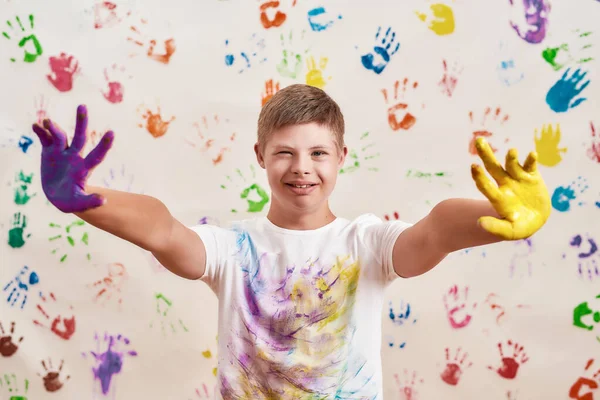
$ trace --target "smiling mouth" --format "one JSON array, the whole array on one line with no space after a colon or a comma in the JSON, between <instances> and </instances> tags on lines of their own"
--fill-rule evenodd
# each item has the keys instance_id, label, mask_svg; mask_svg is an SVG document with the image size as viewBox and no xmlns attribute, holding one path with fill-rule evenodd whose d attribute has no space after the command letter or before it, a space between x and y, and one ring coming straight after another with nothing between
<instances>
[{"instance_id":1,"label":"smiling mouth","mask_svg":"<svg viewBox=\"0 0 600 400\"><path fill-rule=\"evenodd\" d=\"M291 184L287 183L286 185L297 188L307 188L317 185L315 184L309 184L301 185Z\"/></svg>"}]
</instances>

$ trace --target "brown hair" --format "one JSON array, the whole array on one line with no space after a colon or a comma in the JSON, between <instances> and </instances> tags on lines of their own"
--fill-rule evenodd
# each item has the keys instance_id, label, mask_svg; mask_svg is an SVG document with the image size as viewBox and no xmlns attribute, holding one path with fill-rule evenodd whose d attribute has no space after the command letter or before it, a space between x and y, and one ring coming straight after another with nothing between
<instances>
[{"instance_id":1,"label":"brown hair","mask_svg":"<svg viewBox=\"0 0 600 400\"><path fill-rule=\"evenodd\" d=\"M303 124L315 122L330 129L333 134L339 150L343 149L345 125L343 116L339 106L329 95L319 88L303 84L293 84L279 91L263 106L258 119L258 142L260 150L263 151L270 136L276 130L286 126Z\"/></svg>"}]
</instances>

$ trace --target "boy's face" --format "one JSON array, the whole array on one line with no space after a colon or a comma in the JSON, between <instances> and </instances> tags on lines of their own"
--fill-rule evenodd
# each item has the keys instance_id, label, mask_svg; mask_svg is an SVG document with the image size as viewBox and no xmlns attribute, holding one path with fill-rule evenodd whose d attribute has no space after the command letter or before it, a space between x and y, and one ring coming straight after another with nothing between
<instances>
[{"instance_id":1,"label":"boy's face","mask_svg":"<svg viewBox=\"0 0 600 400\"><path fill-rule=\"evenodd\" d=\"M327 200L335 186L339 169L343 166L347 150L339 151L333 134L329 129L316 123L288 126L273 133L267 142L264 150L261 154L258 144L254 145L259 164L266 170L273 197L273 205L281 205L284 210L308 212L317 211L321 207L328 206Z\"/></svg>"}]
</instances>

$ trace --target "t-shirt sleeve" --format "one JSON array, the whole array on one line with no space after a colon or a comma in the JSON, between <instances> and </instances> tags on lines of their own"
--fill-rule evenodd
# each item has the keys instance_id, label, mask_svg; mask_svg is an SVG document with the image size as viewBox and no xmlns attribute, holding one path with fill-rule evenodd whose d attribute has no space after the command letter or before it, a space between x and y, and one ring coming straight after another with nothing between
<instances>
[{"instance_id":1,"label":"t-shirt sleeve","mask_svg":"<svg viewBox=\"0 0 600 400\"><path fill-rule=\"evenodd\" d=\"M206 262L204 274L199 279L204 282L218 295L218 289L223 278L226 263L232 252L233 246L235 243L235 233L227 229L207 224L202 224L189 227L198 234L204 245L206 253Z\"/></svg>"},{"instance_id":2,"label":"t-shirt sleeve","mask_svg":"<svg viewBox=\"0 0 600 400\"><path fill-rule=\"evenodd\" d=\"M394 270L393 259L393 250L396 240L400 234L412 224L400 220L390 221L384 221L375 216L371 216L363 231L365 244L371 249L379 261L381 266L384 280L388 282L400 277Z\"/></svg>"}]
</instances>

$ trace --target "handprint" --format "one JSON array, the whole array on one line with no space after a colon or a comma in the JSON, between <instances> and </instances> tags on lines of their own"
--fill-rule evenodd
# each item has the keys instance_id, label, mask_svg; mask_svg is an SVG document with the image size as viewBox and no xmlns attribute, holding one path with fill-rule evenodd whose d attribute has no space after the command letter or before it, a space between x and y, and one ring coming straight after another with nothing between
<instances>
[{"instance_id":1,"label":"handprint","mask_svg":"<svg viewBox=\"0 0 600 400\"><path fill-rule=\"evenodd\" d=\"M159 43L155 38L149 38L145 33L144 35L139 27L147 24L147 20L142 18L137 26L129 26L134 35L127 37L127 40L138 46L146 49L146 56L152 60L157 61L163 64L168 64L176 49L176 44L174 39L172 38L165 39L162 43L164 50L164 54L156 54L155 49Z\"/></svg>"},{"instance_id":2,"label":"handprint","mask_svg":"<svg viewBox=\"0 0 600 400\"><path fill-rule=\"evenodd\" d=\"M262 94L261 99L261 105L264 106L273 96L276 93L280 90L280 85L278 81L274 83L272 79L270 79L265 82L265 93Z\"/></svg>"},{"instance_id":3,"label":"handprint","mask_svg":"<svg viewBox=\"0 0 600 400\"><path fill-rule=\"evenodd\" d=\"M59 57L50 57L49 62L51 73L46 76L48 80L55 88L61 92L67 92L72 89L75 76L79 71L78 61L71 55L68 55L64 53L60 53Z\"/></svg>"},{"instance_id":4,"label":"handprint","mask_svg":"<svg viewBox=\"0 0 600 400\"><path fill-rule=\"evenodd\" d=\"M74 237L74 233L70 231L74 227L80 227L85 225L85 222L82 220L76 220L64 228L64 235L62 233L49 237L48 239L50 242L59 241L59 246L51 250L51 254L62 253L60 257L60 262L64 262L68 256L67 252L63 250L63 245L67 244L71 247L75 246L77 242ZM89 243L89 236L87 232L83 232L80 236L79 241L87 246ZM48 225L53 228L57 228L63 230L63 226L52 222ZM86 255L87 261L91 259L90 253L87 253ZM62 241L63 238L66 241Z\"/></svg>"},{"instance_id":5,"label":"handprint","mask_svg":"<svg viewBox=\"0 0 600 400\"><path fill-rule=\"evenodd\" d=\"M489 306L491 310L496 313L496 322L499 326L501 324L501 320L506 314L506 308L500 303L504 303L504 301L501 302L498 298L499 296L494 293L490 293L485 300L485 304ZM529 306L520 304L516 304L516 308L525 308Z\"/></svg>"},{"instance_id":6,"label":"handprint","mask_svg":"<svg viewBox=\"0 0 600 400\"><path fill-rule=\"evenodd\" d=\"M594 126L593 122L590 122L591 134L591 142L586 152L587 156L593 161L600 163L600 134L597 134Z\"/></svg>"},{"instance_id":7,"label":"handprint","mask_svg":"<svg viewBox=\"0 0 600 400\"><path fill-rule=\"evenodd\" d=\"M35 318L33 321L35 325L48 329L57 336L65 340L69 340L75 332L76 324L75 317L72 312L73 308L71 305L69 308L69 314L70 318L66 318L58 314L53 318L49 316L44 307L44 304L48 304L46 296L40 293L40 297L42 302L37 304L37 308L44 318L46 322L41 322ZM50 291L49 296L53 303L56 303L56 296Z\"/></svg>"},{"instance_id":8,"label":"handprint","mask_svg":"<svg viewBox=\"0 0 600 400\"><path fill-rule=\"evenodd\" d=\"M269 201L269 196L266 190L257 183L253 183L244 188L240 194L239 197L247 202L247 212L261 212ZM235 171L238 178L245 182L247 181L240 169L236 169ZM256 174L254 166L250 165L250 169L253 181L256 177ZM233 179L229 175L225 178L230 182L234 183ZM230 210L233 213L238 213L236 208ZM227 185L221 185L221 189L227 189Z\"/></svg>"},{"instance_id":9,"label":"handprint","mask_svg":"<svg viewBox=\"0 0 600 400\"><path fill-rule=\"evenodd\" d=\"M133 350L127 350L130 345L130 340L122 335L108 335L106 332L102 340L96 332L94 337L97 346L95 351L88 351L93 358L95 365L92 369L94 375L94 379L98 381L99 389L105 397L112 389L114 394L114 386L111 385L118 374L120 374L123 366L124 360L126 356L138 356L137 352ZM82 353L83 358L87 358L88 353Z\"/></svg>"},{"instance_id":10,"label":"handprint","mask_svg":"<svg viewBox=\"0 0 600 400\"><path fill-rule=\"evenodd\" d=\"M22 300L20 304L20 308L23 309L27 302L30 287L39 283L39 275L34 271L29 272L29 266L23 266L17 275L4 286L3 291L8 293L7 302L12 308L22 296Z\"/></svg>"},{"instance_id":11,"label":"handprint","mask_svg":"<svg viewBox=\"0 0 600 400\"><path fill-rule=\"evenodd\" d=\"M527 268L528 277L532 275L533 264L531 260L531 256L533 253L533 246L531 238L526 238L515 242L516 251L514 252L509 265L510 277L514 277L517 270L519 269L523 269L523 264L525 264Z\"/></svg>"},{"instance_id":12,"label":"handprint","mask_svg":"<svg viewBox=\"0 0 600 400\"><path fill-rule=\"evenodd\" d=\"M30 195L28 192L29 187L32 183L33 174L26 175L22 170L16 175L15 180L16 184L15 188L14 197L14 201L16 205L24 205L28 203L32 198L36 196L36 192Z\"/></svg>"},{"instance_id":13,"label":"handprint","mask_svg":"<svg viewBox=\"0 0 600 400\"><path fill-rule=\"evenodd\" d=\"M8 400L27 400L26 394L27 394L29 387L29 379L23 379L23 383L24 391L22 392L20 391L17 377L13 372L13 374L3 373L4 381L2 381L2 376L0 376L0 388L6 387L10 397Z\"/></svg>"},{"instance_id":14,"label":"handprint","mask_svg":"<svg viewBox=\"0 0 600 400\"><path fill-rule=\"evenodd\" d=\"M86 106L79 106L77 110L77 121L71 146L67 146L67 135L50 120L44 120L44 127L37 124L33 124L33 130L38 136L43 147L42 152L41 173L42 187L49 201L63 213L81 212L93 208L101 206L105 200L98 194L87 194L84 190L87 178L91 171L101 162L112 145L114 135L112 131L106 133L98 145L87 155L85 159L81 157L80 152L86 144L86 130L88 120Z\"/></svg>"},{"instance_id":15,"label":"handprint","mask_svg":"<svg viewBox=\"0 0 600 400\"><path fill-rule=\"evenodd\" d=\"M542 56L547 63L552 67L554 71L558 71L568 65L588 63L594 59L590 54L585 54L592 46L591 41L587 38L593 33L588 31L581 33L579 29L572 32L575 39L570 40L555 47L548 47L542 52Z\"/></svg>"},{"instance_id":16,"label":"handprint","mask_svg":"<svg viewBox=\"0 0 600 400\"><path fill-rule=\"evenodd\" d=\"M546 102L552 111L559 113L564 112L576 107L588 98L582 97L576 97L589 85L590 80L581 83L587 74L587 72L581 73L581 69L578 69L568 78L571 69L569 67L562 76L560 80L555 83L549 90L546 96Z\"/></svg>"},{"instance_id":17,"label":"handprint","mask_svg":"<svg viewBox=\"0 0 600 400\"><path fill-rule=\"evenodd\" d=\"M394 54L400 49L400 43L396 43L396 33L392 31L391 27L388 27L384 34L381 33L382 28L379 26L375 38L376 44L373 48L373 52L363 55L361 58L362 65L368 70L373 70L374 73L381 74L389 63Z\"/></svg>"},{"instance_id":18,"label":"handprint","mask_svg":"<svg viewBox=\"0 0 600 400\"><path fill-rule=\"evenodd\" d=\"M573 310L573 326L590 331L594 330L594 325L592 324L592 320L596 324L600 322L600 311L595 311L591 309L587 301L584 301L576 306ZM591 316L590 326L582 320L587 316ZM600 342L600 335L595 338ZM600 295L596 295L596 299L600 299Z\"/></svg>"},{"instance_id":19,"label":"handprint","mask_svg":"<svg viewBox=\"0 0 600 400\"><path fill-rule=\"evenodd\" d=\"M520 68L518 63L513 56L514 50L509 47L504 41L499 44L499 60L496 68L499 79L505 86L510 87L520 82L524 79L525 75L522 69Z\"/></svg>"},{"instance_id":20,"label":"handprint","mask_svg":"<svg viewBox=\"0 0 600 400\"><path fill-rule=\"evenodd\" d=\"M26 242L25 239L30 237L32 235L30 233L25 236L25 229L27 226L27 217L19 213L15 213L11 222L12 227L8 233L8 244L13 248L19 248L23 247Z\"/></svg>"},{"instance_id":21,"label":"handprint","mask_svg":"<svg viewBox=\"0 0 600 400\"><path fill-rule=\"evenodd\" d=\"M233 67L238 68L238 73L242 73L248 70L257 64L261 64L267 61L267 57L264 55L266 46L264 38L258 36L254 32L241 49L234 50L230 50L225 54L225 65L228 67ZM225 46L229 49L230 41L226 39Z\"/></svg>"},{"instance_id":22,"label":"handprint","mask_svg":"<svg viewBox=\"0 0 600 400\"><path fill-rule=\"evenodd\" d=\"M21 342L23 341L24 337L22 336L18 339L14 336L16 323L13 321L9 332L5 332L2 324L0 321L0 354L4 357L10 357L16 353L18 349Z\"/></svg>"},{"instance_id":23,"label":"handprint","mask_svg":"<svg viewBox=\"0 0 600 400\"><path fill-rule=\"evenodd\" d=\"M327 18L323 20L327 13L324 7L320 6L312 9L308 11L307 15L309 24L312 30L318 32L323 31L331 27L334 23L335 19ZM338 15L336 19L342 19L342 15Z\"/></svg>"},{"instance_id":24,"label":"handprint","mask_svg":"<svg viewBox=\"0 0 600 400\"><path fill-rule=\"evenodd\" d=\"M454 14L452 9L449 5L442 3L436 3L429 6L428 12L415 11L416 14L421 21L429 23L428 28L437 35L441 36L450 34L454 32L455 26Z\"/></svg>"},{"instance_id":25,"label":"handprint","mask_svg":"<svg viewBox=\"0 0 600 400\"><path fill-rule=\"evenodd\" d=\"M97 29L114 27L121 22L124 18L131 15L131 11L123 11L123 7L111 2L104 0L96 0L96 4L94 4L94 28Z\"/></svg>"},{"instance_id":26,"label":"handprint","mask_svg":"<svg viewBox=\"0 0 600 400\"><path fill-rule=\"evenodd\" d=\"M517 150L513 148L508 151L504 168L500 165L489 146L483 138L478 138L476 144L479 156L495 181L496 185L485 175L482 167L472 163L471 170L472 177L478 189L490 202L500 217L485 216L479 218L478 223L485 230L505 240L517 240L530 237L544 225L549 217L552 208L549 194L544 181L537 168L537 156L536 152L530 152L523 165L519 164Z\"/></svg>"},{"instance_id":27,"label":"handprint","mask_svg":"<svg viewBox=\"0 0 600 400\"><path fill-rule=\"evenodd\" d=\"M584 400L594 400L594 396L593 394L599 386L600 380L600 369L594 372L592 366L595 360L592 358L587 361L585 368L583 376L579 377L577 381L572 385L569 391L569 399ZM585 393L580 393L584 387L590 389Z\"/></svg>"},{"instance_id":28,"label":"handprint","mask_svg":"<svg viewBox=\"0 0 600 400\"><path fill-rule=\"evenodd\" d=\"M422 378L418 378L418 375L416 371L412 371L412 376L406 368L403 372L405 378L401 381L399 374L394 374L395 380L400 393L400 400L418 400L418 396L417 385L425 383Z\"/></svg>"},{"instance_id":29,"label":"handprint","mask_svg":"<svg viewBox=\"0 0 600 400\"><path fill-rule=\"evenodd\" d=\"M538 136L538 131L536 128L534 137L536 149L538 156L538 162L543 165L551 167L559 164L562 159L561 153L565 153L568 149L566 147L558 148L561 137L561 132L559 123L554 129L551 124L542 126L541 136Z\"/></svg>"},{"instance_id":30,"label":"handprint","mask_svg":"<svg viewBox=\"0 0 600 400\"><path fill-rule=\"evenodd\" d=\"M593 256L598 256L598 246L593 238L586 235L585 239L580 235L575 235L570 242L570 246L578 250L577 259L578 257L578 273L580 277L588 276L589 281L600 276L599 264L596 260L597 257L591 258Z\"/></svg>"},{"instance_id":31,"label":"handprint","mask_svg":"<svg viewBox=\"0 0 600 400\"><path fill-rule=\"evenodd\" d=\"M146 130L152 137L157 138L164 136L167 132L169 128L170 123L175 120L175 116L171 116L170 120L165 120L161 114L161 110L160 106L157 106L157 112L155 113L146 107L142 105L138 108L138 112L144 111L141 117L145 120L145 124L143 123L138 124L138 127L147 129Z\"/></svg>"},{"instance_id":32,"label":"handprint","mask_svg":"<svg viewBox=\"0 0 600 400\"><path fill-rule=\"evenodd\" d=\"M213 394L212 396L210 393L211 392L208 387L204 382L201 389L200 388L196 388L194 394L195 392L195 396L194 399L212 399L216 393L216 390L212 390Z\"/></svg>"},{"instance_id":33,"label":"handprint","mask_svg":"<svg viewBox=\"0 0 600 400\"><path fill-rule=\"evenodd\" d=\"M122 288L129 278L125 266L121 263L116 262L116 263L107 264L108 274L101 279L87 285L87 287L95 290L94 302L100 302L100 304L105 305L115 296L118 307L121 307L123 298L122 297Z\"/></svg>"},{"instance_id":34,"label":"handprint","mask_svg":"<svg viewBox=\"0 0 600 400\"><path fill-rule=\"evenodd\" d=\"M23 48L24 53L23 57L23 61L29 63L35 62L39 56L43 54L43 49L38 39L35 34L29 33L23 25L19 16L15 16L15 20L20 28L20 32L16 30L11 21L7 19L6 23L12 31L10 32L3 31L2 33L5 38L12 41L11 33L14 36L19 36L21 37L18 43L18 47ZM29 29L34 30L34 16L30 14L28 17L29 23ZM16 58L10 57L11 62L16 62ZM31 42L31 46L25 47Z\"/></svg>"},{"instance_id":35,"label":"handprint","mask_svg":"<svg viewBox=\"0 0 600 400\"><path fill-rule=\"evenodd\" d=\"M282 52L283 56L282 60L275 66L281 76L295 79L299 76L302 69L303 57L308 53L308 48L299 51L297 48L299 45L294 43L293 35L294 31L291 31L287 37L287 45L286 42L286 38L284 34L280 35L281 44L283 48ZM301 31L300 36L299 43L303 44L304 35L305 31Z\"/></svg>"},{"instance_id":36,"label":"handprint","mask_svg":"<svg viewBox=\"0 0 600 400\"><path fill-rule=\"evenodd\" d=\"M577 199L581 195L586 192L589 187L586 179L580 176L577 179L566 186L558 186L553 192L551 200L552 207L559 212L566 212L571 209L572 201ZM582 200L576 204L580 206L585 204Z\"/></svg>"},{"instance_id":37,"label":"handprint","mask_svg":"<svg viewBox=\"0 0 600 400\"><path fill-rule=\"evenodd\" d=\"M105 80L107 87L106 91L102 92L105 99L114 104L121 103L123 100L124 87L121 81L126 69L122 66L118 66L115 64L113 64L110 69L104 67L104 74ZM127 77L131 79L131 76Z\"/></svg>"},{"instance_id":38,"label":"handprint","mask_svg":"<svg viewBox=\"0 0 600 400\"><path fill-rule=\"evenodd\" d=\"M524 39L528 43L536 44L542 42L546 35L548 28L548 20L551 7L549 0L509 0L512 10L513 17L510 22L511 25L520 38Z\"/></svg>"},{"instance_id":39,"label":"handprint","mask_svg":"<svg viewBox=\"0 0 600 400\"><path fill-rule=\"evenodd\" d=\"M391 300L389 303L389 317L392 323L398 326L404 326L404 324L408 324L412 325L417 322L417 318L413 315L411 307L409 303L404 304L404 301L400 301L399 309L394 310ZM389 347L394 347L396 341L393 336L388 336L386 337ZM406 347L406 342L399 340L398 347L402 349Z\"/></svg>"},{"instance_id":40,"label":"handprint","mask_svg":"<svg viewBox=\"0 0 600 400\"><path fill-rule=\"evenodd\" d=\"M471 362L465 363L468 357L468 353L464 352L461 359L460 357L462 349L459 346L456 350L455 357L451 359L449 347L445 349L445 355L446 365L444 370L440 375L441 379L446 383L453 386L457 385L465 369L471 367L473 363Z\"/></svg>"},{"instance_id":41,"label":"handprint","mask_svg":"<svg viewBox=\"0 0 600 400\"><path fill-rule=\"evenodd\" d=\"M34 98L34 105L36 112L35 112L37 120L37 123L41 125L43 124L43 120L47 118L47 109L48 105L43 95L40 95L39 100L39 104L38 102L38 98Z\"/></svg>"},{"instance_id":42,"label":"handprint","mask_svg":"<svg viewBox=\"0 0 600 400\"><path fill-rule=\"evenodd\" d=\"M7 125L7 120L5 116L2 122L2 126L0 126L0 148L11 146L19 147L23 153L27 153L29 147L33 144L33 140L27 136L22 135L17 139L18 135L16 125L13 124Z\"/></svg>"},{"instance_id":43,"label":"handprint","mask_svg":"<svg viewBox=\"0 0 600 400\"><path fill-rule=\"evenodd\" d=\"M454 62L450 70L448 67L448 63L444 58L443 63L443 68L444 72L442 77L438 84L442 92L449 97L451 97L455 90L457 85L459 75L463 72L463 67L459 66L457 62Z\"/></svg>"},{"instance_id":44,"label":"handprint","mask_svg":"<svg viewBox=\"0 0 600 400\"><path fill-rule=\"evenodd\" d=\"M141 193L142 190L133 190L134 180L134 175L127 172L124 163L119 170L113 169L115 168L110 168L108 176L103 179L103 186L110 189L133 193Z\"/></svg>"},{"instance_id":45,"label":"handprint","mask_svg":"<svg viewBox=\"0 0 600 400\"><path fill-rule=\"evenodd\" d=\"M314 58L312 56L306 60L307 68L308 71L306 75L306 84L320 89L324 88L328 80L332 80L330 75L326 80L323 74L328 62L328 57L319 57L318 65Z\"/></svg>"},{"instance_id":46,"label":"handprint","mask_svg":"<svg viewBox=\"0 0 600 400\"><path fill-rule=\"evenodd\" d=\"M409 111L411 106L409 101L406 99L407 93L413 93L418 87L418 82L416 81L409 85L409 78L405 78L402 82L402 86L400 89L400 81L395 81L394 86L393 98L389 97L387 89L382 89L382 91L385 102L388 106L387 115L388 123L391 129L395 131L400 130L398 129L408 130L413 127L417 120L415 116ZM413 113L414 111L418 107L412 106ZM423 108L424 104L421 104L421 108ZM391 101L395 104L390 105Z\"/></svg>"},{"instance_id":47,"label":"handprint","mask_svg":"<svg viewBox=\"0 0 600 400\"><path fill-rule=\"evenodd\" d=\"M481 120L478 124L475 120L473 111L469 111L469 118L472 125L479 124L474 128L469 144L469 153L476 156L478 153L476 143L477 139L481 137L486 139L488 141L493 135L498 133L497 130L500 129L509 118L508 114L502 115L502 111L500 107L498 107L492 112L492 107L486 107ZM498 150L491 145L491 149L494 153Z\"/></svg>"},{"instance_id":48,"label":"handprint","mask_svg":"<svg viewBox=\"0 0 600 400\"><path fill-rule=\"evenodd\" d=\"M68 375L64 378L64 382L61 378L61 374L64 363L64 360L61 360L58 369L53 368L51 359L48 359L48 365L44 360L40 361L44 371L43 375L38 373L38 376L42 377L42 378L46 391L51 393L56 392L62 388L65 382L70 379L70 375Z\"/></svg>"},{"instance_id":49,"label":"handprint","mask_svg":"<svg viewBox=\"0 0 600 400\"><path fill-rule=\"evenodd\" d=\"M286 14L278 9L280 2L277 0L268 0L259 6L260 15L260 19L262 26L266 29L275 27L279 27L285 22L287 17ZM267 11L271 12L271 9L275 10L275 14L273 18L268 18Z\"/></svg>"},{"instance_id":50,"label":"handprint","mask_svg":"<svg viewBox=\"0 0 600 400\"><path fill-rule=\"evenodd\" d=\"M174 318L170 315L166 315L171 311L172 305L172 301L165 296L161 293L156 293L154 297L156 302L156 309L157 317L160 321L160 325L162 334L166 336L166 328L167 324L171 329L171 333L176 333L177 331L176 327L177 323L184 332L188 332L187 328L184 324L181 319L174 320ZM150 323L150 328L152 328L156 325L154 321Z\"/></svg>"},{"instance_id":51,"label":"handprint","mask_svg":"<svg viewBox=\"0 0 600 400\"><path fill-rule=\"evenodd\" d=\"M459 290L458 285L452 285L443 298L444 304L448 320L452 328L457 329L466 327L471 321L472 317L469 313L471 309L476 309L477 303L468 303L468 295L469 287L465 286L463 290ZM461 313L462 311L464 315L461 319L457 314Z\"/></svg>"},{"instance_id":52,"label":"handprint","mask_svg":"<svg viewBox=\"0 0 600 400\"><path fill-rule=\"evenodd\" d=\"M368 165L372 159L378 158L380 156L380 152L374 153L369 149L376 144L372 142L368 144L361 143L357 150L355 149L351 149L349 150L345 165L339 170L340 174L348 173L356 171L362 166L361 162L364 161ZM361 135L360 140L361 142L369 137L369 132L366 132ZM367 170L372 171L378 171L379 169L375 167L367 167Z\"/></svg>"},{"instance_id":53,"label":"handprint","mask_svg":"<svg viewBox=\"0 0 600 400\"><path fill-rule=\"evenodd\" d=\"M231 151L231 145L236 139L236 134L229 125L229 119L220 117L216 113L212 117L202 116L201 123L197 122L194 123L195 132L184 139L187 144L203 153L207 153L212 162L216 166L222 162L226 152Z\"/></svg>"},{"instance_id":54,"label":"handprint","mask_svg":"<svg viewBox=\"0 0 600 400\"><path fill-rule=\"evenodd\" d=\"M527 362L529 359L524 350L524 347L515 342L508 340L503 347L503 343L498 343L498 347L502 364L500 367L496 368L488 365L488 369L495 371L500 376L506 379L514 379L518 372L519 367ZM505 354L505 347L509 352L512 348L512 354L508 353Z\"/></svg>"}]
</instances>

